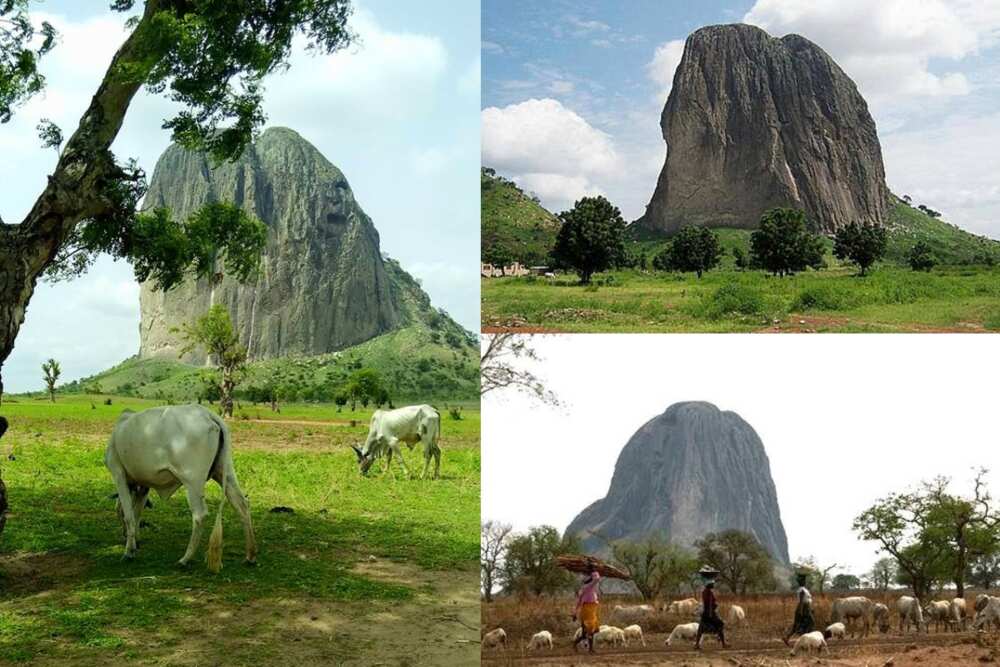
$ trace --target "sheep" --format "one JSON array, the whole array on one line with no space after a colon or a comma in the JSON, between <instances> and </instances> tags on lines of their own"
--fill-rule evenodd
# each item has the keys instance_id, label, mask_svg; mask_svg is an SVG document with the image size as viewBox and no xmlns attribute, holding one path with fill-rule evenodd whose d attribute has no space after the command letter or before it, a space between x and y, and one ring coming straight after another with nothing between
<instances>
[{"instance_id":1,"label":"sheep","mask_svg":"<svg viewBox=\"0 0 1000 667\"><path fill-rule=\"evenodd\" d=\"M626 646L627 644L626 638L623 630L613 626L601 626L599 630L594 636L595 644L607 643L613 646L619 645Z\"/></svg>"},{"instance_id":2,"label":"sheep","mask_svg":"<svg viewBox=\"0 0 1000 667\"><path fill-rule=\"evenodd\" d=\"M666 639L665 643L668 647L676 639L696 640L699 624L695 622L695 623L680 624L674 627L669 637Z\"/></svg>"},{"instance_id":3,"label":"sheep","mask_svg":"<svg viewBox=\"0 0 1000 667\"><path fill-rule=\"evenodd\" d=\"M890 628L890 612L888 607L884 604L880 603L875 603L872 608L872 612L873 620L881 633L886 634Z\"/></svg>"},{"instance_id":4,"label":"sheep","mask_svg":"<svg viewBox=\"0 0 1000 667\"><path fill-rule=\"evenodd\" d=\"M897 601L897 610L900 618L899 625L901 634L905 634L911 622L916 628L917 632L920 632L922 627L925 632L927 627L923 617L923 613L918 599L908 596L901 596Z\"/></svg>"},{"instance_id":5,"label":"sheep","mask_svg":"<svg viewBox=\"0 0 1000 667\"><path fill-rule=\"evenodd\" d=\"M950 628L951 614L951 605L946 601L930 601L924 606L923 611L927 618L928 625L933 620L936 631L940 631L942 624L946 630Z\"/></svg>"},{"instance_id":6,"label":"sheep","mask_svg":"<svg viewBox=\"0 0 1000 667\"><path fill-rule=\"evenodd\" d=\"M956 597L950 601L950 613L951 621L956 630L960 630L964 631L966 627L967 615L967 607L965 599Z\"/></svg>"},{"instance_id":7,"label":"sheep","mask_svg":"<svg viewBox=\"0 0 1000 667\"><path fill-rule=\"evenodd\" d=\"M845 639L846 635L846 626L841 621L828 625L824 634L825 638L830 638Z\"/></svg>"},{"instance_id":8,"label":"sheep","mask_svg":"<svg viewBox=\"0 0 1000 667\"><path fill-rule=\"evenodd\" d=\"M747 627L746 615L744 609L738 605L732 605L729 610L728 619L729 624L735 627L740 625Z\"/></svg>"},{"instance_id":9,"label":"sheep","mask_svg":"<svg viewBox=\"0 0 1000 667\"><path fill-rule=\"evenodd\" d=\"M674 601L665 606L664 611L669 614L673 614L689 616L697 614L701 606L698 600L694 598L688 598Z\"/></svg>"},{"instance_id":10,"label":"sheep","mask_svg":"<svg viewBox=\"0 0 1000 667\"><path fill-rule=\"evenodd\" d=\"M507 634L503 628L497 628L483 635L482 644L483 648L498 648L502 645L505 650L507 646Z\"/></svg>"},{"instance_id":11,"label":"sheep","mask_svg":"<svg viewBox=\"0 0 1000 667\"><path fill-rule=\"evenodd\" d=\"M617 605L612 609L611 618L623 624L632 624L650 617L655 613L655 608L651 605L644 604L640 605L631 605L625 606L621 605Z\"/></svg>"},{"instance_id":12,"label":"sheep","mask_svg":"<svg viewBox=\"0 0 1000 667\"><path fill-rule=\"evenodd\" d=\"M844 621L846 627L850 627L852 638L855 632L852 621L860 619L863 626L863 636L867 636L870 628L870 622L872 601L868 598L861 595L836 599L833 603L830 618L833 623Z\"/></svg>"},{"instance_id":13,"label":"sheep","mask_svg":"<svg viewBox=\"0 0 1000 667\"><path fill-rule=\"evenodd\" d=\"M641 626L634 624L626 627L623 630L626 641L631 640L638 640L644 648L646 645Z\"/></svg>"},{"instance_id":14,"label":"sheep","mask_svg":"<svg viewBox=\"0 0 1000 667\"><path fill-rule=\"evenodd\" d=\"M544 648L551 649L553 648L553 641L551 632L547 631L540 631L532 636L525 649L529 651L539 650Z\"/></svg>"},{"instance_id":15,"label":"sheep","mask_svg":"<svg viewBox=\"0 0 1000 667\"><path fill-rule=\"evenodd\" d=\"M573 639L574 639L574 643L581 639L583 633L583 629L581 627L577 627ZM597 632L613 627L608 625L600 625Z\"/></svg>"},{"instance_id":16,"label":"sheep","mask_svg":"<svg viewBox=\"0 0 1000 667\"><path fill-rule=\"evenodd\" d=\"M977 596L975 608L976 612L973 624L974 629L978 631L982 629L984 625L988 627L991 623L996 627L1000 628L1000 597L995 597L981 594Z\"/></svg>"},{"instance_id":17,"label":"sheep","mask_svg":"<svg viewBox=\"0 0 1000 667\"><path fill-rule=\"evenodd\" d=\"M790 653L791 656L796 656L800 649L809 652L815 649L819 653L826 651L828 652L828 647L822 632L814 631L798 637Z\"/></svg>"}]
</instances>

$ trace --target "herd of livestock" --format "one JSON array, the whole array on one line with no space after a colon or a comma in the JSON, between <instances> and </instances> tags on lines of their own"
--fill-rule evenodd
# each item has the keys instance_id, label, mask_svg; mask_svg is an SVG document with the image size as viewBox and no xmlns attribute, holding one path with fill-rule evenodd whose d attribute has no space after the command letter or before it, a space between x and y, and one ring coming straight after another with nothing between
<instances>
[{"instance_id":1,"label":"herd of livestock","mask_svg":"<svg viewBox=\"0 0 1000 667\"><path fill-rule=\"evenodd\" d=\"M216 414L199 405L153 407L138 413L125 409L115 424L105 453L105 463L115 483L119 517L123 524L126 542L125 559L135 556L140 516L151 490L166 500L182 487L186 490L192 515L192 530L188 546L179 564L186 565L191 561L198 548L207 511L204 490L209 479L220 484L223 494L209 543L207 558L209 569L216 572L221 568L222 540L222 510L226 501L233 505L243 523L247 564L256 563L257 549L248 501L240 490L233 462L231 435L227 424ZM439 477L440 459L440 415L430 405L416 405L387 411L377 410L372 417L367 437L362 447L353 447L361 473L366 474L376 460L385 457L388 472L394 454L408 477L410 472L404 461L401 444L413 448L418 442L423 444L424 477L434 461L434 478Z\"/></svg>"},{"instance_id":2,"label":"herd of livestock","mask_svg":"<svg viewBox=\"0 0 1000 667\"><path fill-rule=\"evenodd\" d=\"M897 616L899 633L941 631L961 631L971 627L975 630L1000 629L1000 598L980 593L976 598L970 615L965 599L935 600L922 605L917 598L905 595L898 598L892 608L862 595L834 599L831 606L830 621L825 630L808 633L799 637L792 646L792 656L802 652L828 650L827 639L844 639L849 635L866 637L874 627L881 633L891 632L893 613ZM647 646L641 623L653 620L658 614L691 619L701 615L701 603L693 597L664 604L658 608L652 605L616 605L611 612L611 621L619 625L602 625L594 636L595 646L627 647L631 643ZM699 622L687 621L674 625L664 643L669 647L681 641L695 641ZM752 621L743 607L735 604L728 607L725 615L728 625L735 628L749 628ZM552 631L542 630L532 636L524 648L529 651L553 649L555 644ZM507 632L502 628L495 628L482 636L483 649L507 649ZM579 639L582 630L578 628L572 641Z\"/></svg>"}]
</instances>

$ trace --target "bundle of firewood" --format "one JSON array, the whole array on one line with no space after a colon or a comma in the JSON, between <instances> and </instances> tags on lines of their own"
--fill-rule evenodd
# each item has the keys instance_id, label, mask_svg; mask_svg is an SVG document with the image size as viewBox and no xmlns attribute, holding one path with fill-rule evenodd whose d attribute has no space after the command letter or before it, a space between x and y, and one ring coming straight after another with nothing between
<instances>
[{"instance_id":1,"label":"bundle of firewood","mask_svg":"<svg viewBox=\"0 0 1000 667\"><path fill-rule=\"evenodd\" d=\"M592 564L594 569L603 577L622 579L626 580L630 579L630 575L625 571L621 569L592 556L574 555L561 555L556 558L558 566L572 572L587 574L590 570L589 568Z\"/></svg>"}]
</instances>

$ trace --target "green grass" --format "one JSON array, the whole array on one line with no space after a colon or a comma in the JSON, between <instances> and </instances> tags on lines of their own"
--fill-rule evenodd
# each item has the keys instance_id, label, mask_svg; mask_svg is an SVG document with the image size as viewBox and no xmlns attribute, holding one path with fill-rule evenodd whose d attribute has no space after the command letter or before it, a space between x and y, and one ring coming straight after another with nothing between
<instances>
[{"instance_id":1,"label":"green grass","mask_svg":"<svg viewBox=\"0 0 1000 667\"><path fill-rule=\"evenodd\" d=\"M142 409L154 402L115 397L110 407L94 396L69 396L52 403L23 397L5 401L0 410L12 424L2 443L4 477L12 510L0 543L0 664L44 658L94 664L122 657L168 652L204 623L206 614L238 614L245 609L269 609L286 601L352 605L364 601L372 614L422 595L421 584L369 576L356 567L371 560L421 568L437 578L472 570L477 559L480 463L478 406L467 405L459 422L442 415L442 480L408 480L399 475L360 477L349 444L363 440L371 411L337 412L334 406L287 405L279 418L357 423L264 424L232 420L236 472L251 504L260 551L258 568L242 566L243 537L235 511L227 507L224 568L218 576L207 572L202 559L186 570L176 566L190 535L190 514L182 491L167 502L152 496L153 507L142 515L151 525L140 532L140 549L134 562L122 562L123 541L112 501L113 486L102 460L108 432L123 408ZM217 486L211 483L206 491L212 517L221 497ZM238 664L252 664L255 647L247 645ZM408 463L419 471L422 462L418 449L407 455ZM267 511L277 505L293 507L295 514L277 514ZM13 566L20 560L35 564L27 574ZM362 618L366 607L344 607Z\"/></svg>"},{"instance_id":2,"label":"green grass","mask_svg":"<svg viewBox=\"0 0 1000 667\"><path fill-rule=\"evenodd\" d=\"M507 254L526 265L547 264L549 251L554 244L560 223L556 217L525 194L514 184L507 180L490 176L481 170L481 244L482 256L486 257L489 249L499 246L506 250Z\"/></svg>"},{"instance_id":3,"label":"green grass","mask_svg":"<svg viewBox=\"0 0 1000 667\"><path fill-rule=\"evenodd\" d=\"M554 331L579 332L747 332L774 328L873 332L944 330L964 331L1000 328L1000 267L941 267L925 274L894 266L880 266L862 279L853 269L842 267L781 278L754 271L719 270L706 273L700 281L692 274L622 271L595 276L596 286L580 287L573 276L560 276L553 280L530 278L483 279L482 319L484 326L501 326L507 322Z\"/></svg>"}]
</instances>

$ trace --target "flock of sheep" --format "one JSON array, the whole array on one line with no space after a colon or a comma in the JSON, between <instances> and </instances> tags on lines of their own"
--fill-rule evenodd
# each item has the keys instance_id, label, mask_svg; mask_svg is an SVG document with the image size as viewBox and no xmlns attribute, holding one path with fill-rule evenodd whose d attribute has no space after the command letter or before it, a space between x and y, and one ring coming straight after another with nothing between
<instances>
[{"instance_id":1,"label":"flock of sheep","mask_svg":"<svg viewBox=\"0 0 1000 667\"><path fill-rule=\"evenodd\" d=\"M853 637L857 632L866 637L873 625L882 633L889 633L891 609L862 595L834 599L831 608L830 622L825 631L816 631L800 636L792 646L791 654L814 651L820 652L828 650L827 639L845 639L849 633ZM955 598L949 601L932 601L922 606L917 598L902 595L895 604L900 632L904 634L912 627L918 632L929 632L932 622L936 630L965 630L969 620L965 598ZM627 647L630 641L646 646L640 621L651 618L658 611L652 604L622 606L617 604L611 611L611 620L626 625L623 629L613 625L602 625L594 637L595 646L602 645ZM1000 629L1000 598L983 594L976 596L972 626L977 631L990 627ZM689 598L661 605L659 612L689 617L701 615L701 605L697 599ZM679 640L696 640L698 622L676 624L665 641L667 647ZM507 649L507 632L502 628L495 628L482 636L483 649ZM546 629L533 635L525 647L526 651L550 650L554 648L553 634ZM731 605L725 617L730 627L749 627L745 610L740 605ZM578 628L573 640L579 640L582 630Z\"/></svg>"}]
</instances>

